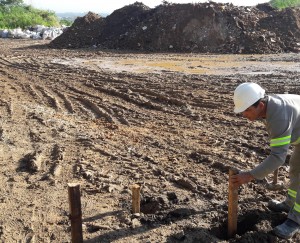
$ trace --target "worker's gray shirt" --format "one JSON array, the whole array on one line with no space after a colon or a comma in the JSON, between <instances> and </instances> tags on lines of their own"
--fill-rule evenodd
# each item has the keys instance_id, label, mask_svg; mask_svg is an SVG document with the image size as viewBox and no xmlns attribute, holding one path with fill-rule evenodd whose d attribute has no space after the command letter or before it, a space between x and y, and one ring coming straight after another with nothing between
<instances>
[{"instance_id":1,"label":"worker's gray shirt","mask_svg":"<svg viewBox=\"0 0 300 243\"><path fill-rule=\"evenodd\" d=\"M266 115L266 125L267 131L269 135L270 141L270 146L271 150L270 154L263 162L249 172L257 179L262 179L275 170L280 166L284 164L286 157L290 144L300 144L300 96L291 94L282 94L280 95L272 95L268 96L267 110Z\"/></svg>"}]
</instances>

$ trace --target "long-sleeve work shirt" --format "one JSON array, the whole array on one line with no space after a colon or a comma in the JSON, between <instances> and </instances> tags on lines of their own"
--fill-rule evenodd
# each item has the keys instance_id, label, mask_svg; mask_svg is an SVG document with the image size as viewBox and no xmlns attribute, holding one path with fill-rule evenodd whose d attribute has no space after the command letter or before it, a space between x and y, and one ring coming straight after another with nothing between
<instances>
[{"instance_id":1,"label":"long-sleeve work shirt","mask_svg":"<svg viewBox=\"0 0 300 243\"><path fill-rule=\"evenodd\" d=\"M280 95L269 95L268 98L266 116L266 128L269 135L271 152L269 156L261 163L249 172L257 179L262 179L275 170L280 166L284 164L290 144L300 144L300 95L286 94L282 94Z\"/></svg>"}]
</instances>

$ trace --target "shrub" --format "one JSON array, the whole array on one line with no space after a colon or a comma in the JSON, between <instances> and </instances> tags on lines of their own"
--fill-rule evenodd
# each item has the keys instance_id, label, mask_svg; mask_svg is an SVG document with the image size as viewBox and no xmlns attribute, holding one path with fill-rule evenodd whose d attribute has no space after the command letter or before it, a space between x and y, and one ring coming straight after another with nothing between
<instances>
[{"instance_id":1,"label":"shrub","mask_svg":"<svg viewBox=\"0 0 300 243\"><path fill-rule=\"evenodd\" d=\"M36 9L31 6L27 6L22 4L13 5L9 4L4 4L6 5L0 3L0 28L6 28L11 29L19 27L24 28L31 26L37 25L37 24L41 25L50 26L60 26L58 18L54 12L50 11Z\"/></svg>"},{"instance_id":2,"label":"shrub","mask_svg":"<svg viewBox=\"0 0 300 243\"><path fill-rule=\"evenodd\" d=\"M280 9L286 8L289 7L300 7L300 0L271 0L270 3L273 7Z\"/></svg>"}]
</instances>

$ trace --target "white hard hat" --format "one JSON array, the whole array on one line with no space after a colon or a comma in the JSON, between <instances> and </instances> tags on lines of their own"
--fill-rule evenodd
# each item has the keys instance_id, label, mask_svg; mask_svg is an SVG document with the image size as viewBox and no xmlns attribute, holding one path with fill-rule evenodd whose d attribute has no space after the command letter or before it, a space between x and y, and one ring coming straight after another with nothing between
<instances>
[{"instance_id":1,"label":"white hard hat","mask_svg":"<svg viewBox=\"0 0 300 243\"><path fill-rule=\"evenodd\" d=\"M262 87L255 83L242 83L235 89L234 94L234 104L235 106L234 111L235 113L239 113L244 111L260 99L264 97L265 91Z\"/></svg>"}]
</instances>

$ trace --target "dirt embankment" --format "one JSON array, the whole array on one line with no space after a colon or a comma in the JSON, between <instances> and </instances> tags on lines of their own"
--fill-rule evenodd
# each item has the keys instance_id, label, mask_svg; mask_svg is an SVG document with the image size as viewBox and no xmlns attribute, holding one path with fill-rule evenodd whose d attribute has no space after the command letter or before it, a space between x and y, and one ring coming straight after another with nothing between
<instances>
[{"instance_id":1,"label":"dirt embankment","mask_svg":"<svg viewBox=\"0 0 300 243\"><path fill-rule=\"evenodd\" d=\"M102 48L134 50L158 52L163 51L179 52L222 53L267 53L300 52L300 8L288 8L282 11L276 10L267 4L261 4L254 7L238 7L231 4L221 4L212 2L192 4L162 4L153 9L137 2L115 11L105 18L91 12L84 17L78 18L68 30L51 43L51 47L62 48L98 47Z\"/></svg>"}]
</instances>

